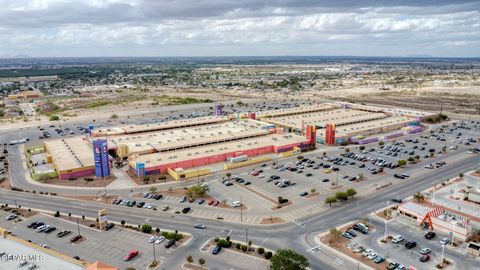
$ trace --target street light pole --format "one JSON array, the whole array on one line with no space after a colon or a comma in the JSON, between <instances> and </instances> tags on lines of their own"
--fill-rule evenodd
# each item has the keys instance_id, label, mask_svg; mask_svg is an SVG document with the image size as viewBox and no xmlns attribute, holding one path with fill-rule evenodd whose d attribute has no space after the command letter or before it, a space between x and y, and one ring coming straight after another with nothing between
<instances>
[{"instance_id":1,"label":"street light pole","mask_svg":"<svg viewBox=\"0 0 480 270\"><path fill-rule=\"evenodd\" d=\"M153 260L155 263L156 259L155 246L155 242L152 242L153 256Z\"/></svg>"},{"instance_id":2,"label":"street light pole","mask_svg":"<svg viewBox=\"0 0 480 270\"><path fill-rule=\"evenodd\" d=\"M243 209L242 200L242 196L240 196L240 208L241 212L240 210L240 215L241 221L240 219L241 223L243 219Z\"/></svg>"},{"instance_id":3,"label":"street light pole","mask_svg":"<svg viewBox=\"0 0 480 270\"><path fill-rule=\"evenodd\" d=\"M456 223L454 223L452 235L451 245L453 246L454 242L455 233L456 227Z\"/></svg>"},{"instance_id":4,"label":"street light pole","mask_svg":"<svg viewBox=\"0 0 480 270\"><path fill-rule=\"evenodd\" d=\"M444 257L444 253L445 245L442 245L442 249L441 260L440 264L442 268L443 267Z\"/></svg>"}]
</instances>

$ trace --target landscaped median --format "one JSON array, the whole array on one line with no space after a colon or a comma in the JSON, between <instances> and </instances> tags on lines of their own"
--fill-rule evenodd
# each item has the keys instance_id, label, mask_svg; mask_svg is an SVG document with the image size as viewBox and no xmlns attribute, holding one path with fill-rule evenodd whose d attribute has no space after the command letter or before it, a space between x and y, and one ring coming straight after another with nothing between
<instances>
[{"instance_id":1,"label":"landscaped median","mask_svg":"<svg viewBox=\"0 0 480 270\"><path fill-rule=\"evenodd\" d=\"M245 242L231 240L229 236L222 238L217 237L209 241L202 246L201 251L207 252L213 245L212 254L216 255L221 253L223 249L248 255L258 259L266 260L269 262L271 270L293 269L304 270L310 266L307 258L291 249L281 249L274 252L263 247L259 246L253 245L252 241ZM187 262L191 264L191 258L187 257ZM193 270L197 268L189 268Z\"/></svg>"}]
</instances>

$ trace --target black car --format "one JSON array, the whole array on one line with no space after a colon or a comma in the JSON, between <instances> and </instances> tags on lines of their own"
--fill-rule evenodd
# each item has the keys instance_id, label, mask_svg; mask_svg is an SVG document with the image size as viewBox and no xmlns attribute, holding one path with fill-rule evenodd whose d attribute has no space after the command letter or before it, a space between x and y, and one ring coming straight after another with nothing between
<instances>
[{"instance_id":1,"label":"black car","mask_svg":"<svg viewBox=\"0 0 480 270\"><path fill-rule=\"evenodd\" d=\"M26 226L29 228L34 228L34 226L35 226L40 222L33 222L29 224Z\"/></svg>"},{"instance_id":2,"label":"black car","mask_svg":"<svg viewBox=\"0 0 480 270\"><path fill-rule=\"evenodd\" d=\"M164 196L160 194L158 194L153 197L155 200L158 200L162 198Z\"/></svg>"},{"instance_id":3,"label":"black car","mask_svg":"<svg viewBox=\"0 0 480 270\"><path fill-rule=\"evenodd\" d=\"M182 209L182 213L185 214L186 214L192 209L190 207L186 207Z\"/></svg>"},{"instance_id":4,"label":"black car","mask_svg":"<svg viewBox=\"0 0 480 270\"><path fill-rule=\"evenodd\" d=\"M37 222L30 228L35 229L36 229L41 226L45 225L45 223L43 222Z\"/></svg>"},{"instance_id":5,"label":"black car","mask_svg":"<svg viewBox=\"0 0 480 270\"><path fill-rule=\"evenodd\" d=\"M414 248L417 244L415 241L407 241L405 244L405 248L410 249Z\"/></svg>"},{"instance_id":6,"label":"black car","mask_svg":"<svg viewBox=\"0 0 480 270\"><path fill-rule=\"evenodd\" d=\"M167 241L164 246L165 248L169 248L175 244L175 240L173 239L171 239Z\"/></svg>"},{"instance_id":7,"label":"black car","mask_svg":"<svg viewBox=\"0 0 480 270\"><path fill-rule=\"evenodd\" d=\"M56 229L56 227L50 227L43 232L48 233L55 231Z\"/></svg>"},{"instance_id":8,"label":"black car","mask_svg":"<svg viewBox=\"0 0 480 270\"><path fill-rule=\"evenodd\" d=\"M402 199L394 198L390 200L393 202L400 203L402 203Z\"/></svg>"},{"instance_id":9,"label":"black car","mask_svg":"<svg viewBox=\"0 0 480 270\"><path fill-rule=\"evenodd\" d=\"M113 228L115 225L114 223L108 223L105 228L106 230L107 231Z\"/></svg>"},{"instance_id":10,"label":"black car","mask_svg":"<svg viewBox=\"0 0 480 270\"><path fill-rule=\"evenodd\" d=\"M145 202L141 202L137 203L137 208L142 208L145 204Z\"/></svg>"},{"instance_id":11,"label":"black car","mask_svg":"<svg viewBox=\"0 0 480 270\"><path fill-rule=\"evenodd\" d=\"M436 233L434 232L430 232L432 231L428 232L427 235L426 233L424 237L429 240L433 239L436 235Z\"/></svg>"},{"instance_id":12,"label":"black car","mask_svg":"<svg viewBox=\"0 0 480 270\"><path fill-rule=\"evenodd\" d=\"M397 178L401 179L405 179L406 178L402 175L396 174L394 174L394 177Z\"/></svg>"},{"instance_id":13,"label":"black car","mask_svg":"<svg viewBox=\"0 0 480 270\"><path fill-rule=\"evenodd\" d=\"M72 238L71 238L70 242L74 243L75 242L81 239L83 237L81 235L77 235L75 236Z\"/></svg>"}]
</instances>

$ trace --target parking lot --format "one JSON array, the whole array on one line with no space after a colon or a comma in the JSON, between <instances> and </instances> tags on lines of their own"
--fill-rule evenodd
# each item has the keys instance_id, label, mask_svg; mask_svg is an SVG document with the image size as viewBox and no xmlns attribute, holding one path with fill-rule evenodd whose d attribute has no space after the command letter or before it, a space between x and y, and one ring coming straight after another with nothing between
<instances>
[{"instance_id":1,"label":"parking lot","mask_svg":"<svg viewBox=\"0 0 480 270\"><path fill-rule=\"evenodd\" d=\"M448 235L444 235L437 232L433 239L428 240L425 236L428 230L415 226L404 220L397 218L388 222L388 226L387 235L390 236L386 243L382 243L380 240L384 239L385 231L384 221L378 218L372 218L371 221L375 229L368 232L368 234L364 234L354 231L357 235L349 240L347 246L354 251L358 252L365 256L372 254L383 257L385 261L378 264L384 269L391 263L396 263L400 265L400 270L403 265L407 270L411 265L417 269L434 269L436 264L441 261L442 247L439 240L450 237ZM444 258L454 262L455 269L470 269L470 265L475 265L475 260L465 257L464 250L460 247L453 247L447 244L444 251ZM406 248L406 243L411 241L415 242L415 246L411 248ZM429 256L428 261L423 262L419 260L424 254ZM392 240L401 236L401 242ZM389 269L398 269L394 267Z\"/></svg>"},{"instance_id":2,"label":"parking lot","mask_svg":"<svg viewBox=\"0 0 480 270\"><path fill-rule=\"evenodd\" d=\"M30 241L39 245L44 245L51 249L72 257L77 256L82 259L92 262L99 260L118 266L122 269L133 266L139 269L145 269L153 259L153 255L152 244L148 242L149 235L116 226L112 229L108 231L102 231L80 225L80 230L83 240L73 243L70 242L71 238L78 234L78 227L73 217L70 221L42 214L38 214L28 219L22 218L21 222L5 221L6 213L2 211L0 214L0 226L9 229L12 233L21 238ZM175 251L177 247L166 249L163 242L155 245L157 259L162 260L172 255ZM35 221L41 221L51 226L57 229L50 233L38 232L34 229L26 226ZM140 254L127 263L123 258L132 250L138 250ZM64 237L58 237L57 233L63 230L71 231L71 233Z\"/></svg>"}]
</instances>

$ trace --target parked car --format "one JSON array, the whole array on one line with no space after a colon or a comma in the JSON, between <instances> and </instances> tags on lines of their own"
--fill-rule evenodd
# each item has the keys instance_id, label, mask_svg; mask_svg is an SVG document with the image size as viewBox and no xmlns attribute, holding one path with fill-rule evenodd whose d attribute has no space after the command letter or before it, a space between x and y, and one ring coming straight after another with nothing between
<instances>
[{"instance_id":1,"label":"parked car","mask_svg":"<svg viewBox=\"0 0 480 270\"><path fill-rule=\"evenodd\" d=\"M175 240L173 239L168 240L165 244L164 247L168 249L169 248L175 244Z\"/></svg>"},{"instance_id":2,"label":"parked car","mask_svg":"<svg viewBox=\"0 0 480 270\"><path fill-rule=\"evenodd\" d=\"M353 236L346 232L344 232L340 235L348 239L352 239L353 237Z\"/></svg>"},{"instance_id":3,"label":"parked car","mask_svg":"<svg viewBox=\"0 0 480 270\"><path fill-rule=\"evenodd\" d=\"M407 241L405 244L405 248L410 249L414 248L417 244L415 241L409 240L411 241Z\"/></svg>"},{"instance_id":4,"label":"parked car","mask_svg":"<svg viewBox=\"0 0 480 270\"><path fill-rule=\"evenodd\" d=\"M8 221L15 219L18 217L16 214L10 214L4 218Z\"/></svg>"},{"instance_id":5,"label":"parked car","mask_svg":"<svg viewBox=\"0 0 480 270\"><path fill-rule=\"evenodd\" d=\"M72 243L76 242L82 238L82 236L81 235L77 235L75 236L70 239L71 244Z\"/></svg>"},{"instance_id":6,"label":"parked car","mask_svg":"<svg viewBox=\"0 0 480 270\"><path fill-rule=\"evenodd\" d=\"M190 207L186 207L182 209L182 213L185 214L186 214L192 209Z\"/></svg>"},{"instance_id":7,"label":"parked car","mask_svg":"<svg viewBox=\"0 0 480 270\"><path fill-rule=\"evenodd\" d=\"M430 260L430 255L423 255L420 257L420 261L422 262L426 262Z\"/></svg>"},{"instance_id":8,"label":"parked car","mask_svg":"<svg viewBox=\"0 0 480 270\"><path fill-rule=\"evenodd\" d=\"M421 254L424 255L431 253L431 249L429 248L422 248L420 251Z\"/></svg>"},{"instance_id":9,"label":"parked car","mask_svg":"<svg viewBox=\"0 0 480 270\"><path fill-rule=\"evenodd\" d=\"M304 197L302 196L307 196L308 194L309 193L305 191L305 192L300 193L300 196Z\"/></svg>"},{"instance_id":10,"label":"parked car","mask_svg":"<svg viewBox=\"0 0 480 270\"><path fill-rule=\"evenodd\" d=\"M403 241L404 240L404 236L400 235L397 235L392 238L392 243L399 243Z\"/></svg>"},{"instance_id":11,"label":"parked car","mask_svg":"<svg viewBox=\"0 0 480 270\"><path fill-rule=\"evenodd\" d=\"M440 244L442 245L446 245L451 242L450 241L448 238L447 238L443 238L440 240Z\"/></svg>"},{"instance_id":12,"label":"parked car","mask_svg":"<svg viewBox=\"0 0 480 270\"><path fill-rule=\"evenodd\" d=\"M105 226L106 231L107 231L113 228L115 225L114 223L107 223L106 228Z\"/></svg>"},{"instance_id":13,"label":"parked car","mask_svg":"<svg viewBox=\"0 0 480 270\"><path fill-rule=\"evenodd\" d=\"M214 255L217 255L221 250L222 248L219 246L215 246L212 251L213 256Z\"/></svg>"},{"instance_id":14,"label":"parked car","mask_svg":"<svg viewBox=\"0 0 480 270\"><path fill-rule=\"evenodd\" d=\"M433 239L436 235L436 233L434 232L430 232L432 231L428 232L429 233L425 234L425 238L429 240Z\"/></svg>"}]
</instances>

